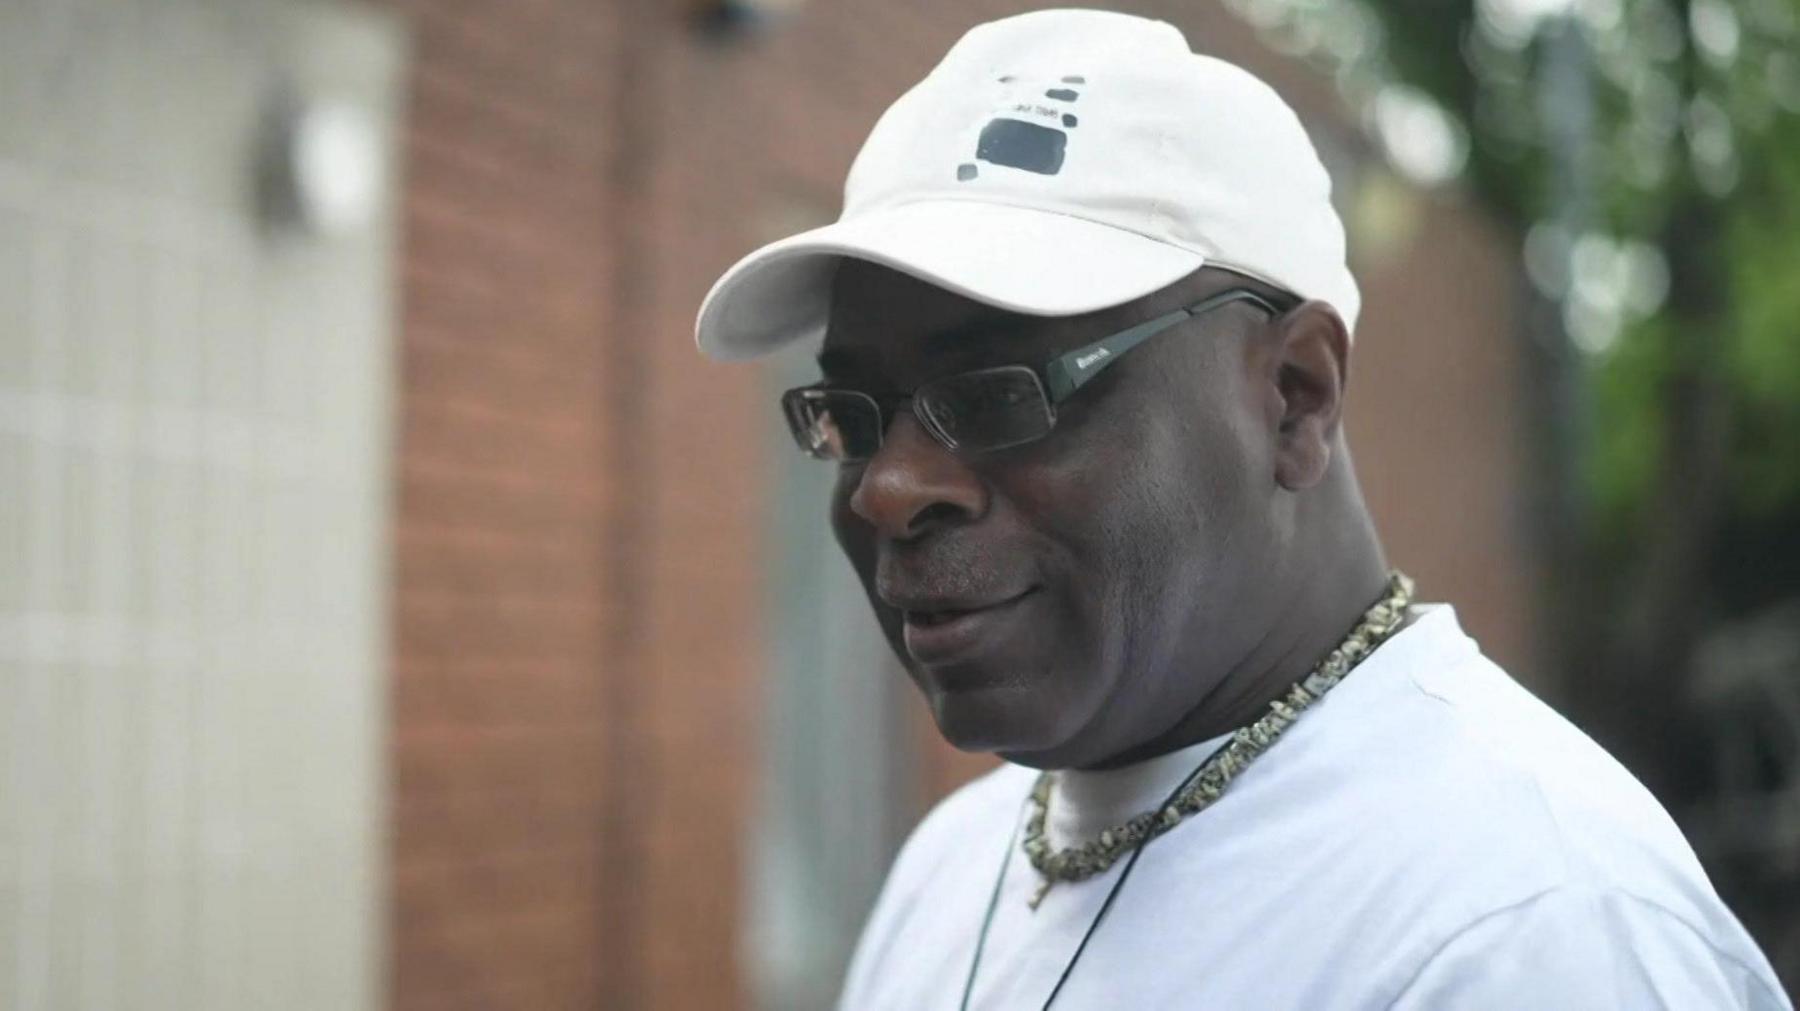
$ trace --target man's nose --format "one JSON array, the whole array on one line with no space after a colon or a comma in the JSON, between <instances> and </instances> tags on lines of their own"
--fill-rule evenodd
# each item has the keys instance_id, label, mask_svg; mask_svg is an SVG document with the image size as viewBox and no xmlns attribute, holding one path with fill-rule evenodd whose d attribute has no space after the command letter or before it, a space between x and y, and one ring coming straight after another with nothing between
<instances>
[{"instance_id":1,"label":"man's nose","mask_svg":"<svg viewBox=\"0 0 1800 1011\"><path fill-rule=\"evenodd\" d=\"M898 540L914 539L939 526L964 522L981 516L989 506L986 485L967 464L928 433L912 413L904 409L888 428L879 449L864 466L858 485L848 502L853 513L872 525L881 536Z\"/></svg>"}]
</instances>

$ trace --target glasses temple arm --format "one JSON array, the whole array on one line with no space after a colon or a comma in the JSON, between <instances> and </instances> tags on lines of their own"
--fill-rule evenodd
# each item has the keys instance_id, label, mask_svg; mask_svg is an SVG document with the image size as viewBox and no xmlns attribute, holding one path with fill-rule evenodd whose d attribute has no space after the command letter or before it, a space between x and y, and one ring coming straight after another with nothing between
<instances>
[{"instance_id":1,"label":"glasses temple arm","mask_svg":"<svg viewBox=\"0 0 1800 1011\"><path fill-rule=\"evenodd\" d=\"M1279 310L1265 298L1247 289L1232 289L1214 295L1190 306L1163 315L1064 354L1053 360L1045 369L1048 390L1052 403L1060 402L1096 376L1122 354L1153 336L1175 325L1224 305L1239 301L1251 302L1271 315L1279 315Z\"/></svg>"},{"instance_id":2,"label":"glasses temple arm","mask_svg":"<svg viewBox=\"0 0 1800 1011\"><path fill-rule=\"evenodd\" d=\"M1048 390L1054 403L1061 401L1101 372L1117 357L1156 334L1191 317L1188 309L1180 309L1075 349L1053 360L1046 368Z\"/></svg>"}]
</instances>

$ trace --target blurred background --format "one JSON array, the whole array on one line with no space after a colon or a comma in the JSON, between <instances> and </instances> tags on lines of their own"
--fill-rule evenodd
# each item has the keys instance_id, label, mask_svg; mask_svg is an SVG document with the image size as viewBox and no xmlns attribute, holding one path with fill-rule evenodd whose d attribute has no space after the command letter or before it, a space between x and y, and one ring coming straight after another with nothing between
<instances>
[{"instance_id":1,"label":"blurred background","mask_svg":"<svg viewBox=\"0 0 1800 1011\"><path fill-rule=\"evenodd\" d=\"M0 1009L824 1008L894 848L926 807L988 762L946 750L888 656L823 522L828 469L799 459L779 427L774 392L808 376L804 354L757 366L711 365L692 350L691 318L712 279L754 245L834 218L846 168L875 117L973 23L1028 8L989 0L396 0L0 0ZM1332 172L1365 297L1347 426L1390 553L1432 599L1450 600L1492 656L1621 756L1681 821L1717 885L1793 987L1800 977L1800 2L1790 0L1168 0L1121 6L1180 26L1196 49L1252 67L1297 106Z\"/></svg>"}]
</instances>

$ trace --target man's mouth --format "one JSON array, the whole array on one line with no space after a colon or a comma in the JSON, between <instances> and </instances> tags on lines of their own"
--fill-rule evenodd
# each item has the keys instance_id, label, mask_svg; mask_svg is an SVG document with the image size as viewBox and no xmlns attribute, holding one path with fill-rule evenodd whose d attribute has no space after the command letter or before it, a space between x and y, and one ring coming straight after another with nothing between
<instances>
[{"instance_id":1,"label":"man's mouth","mask_svg":"<svg viewBox=\"0 0 1800 1011\"><path fill-rule=\"evenodd\" d=\"M964 615L976 613L983 608L973 609L951 609L932 611L909 611L904 613L904 620L909 623L928 627L932 627L944 624Z\"/></svg>"},{"instance_id":2,"label":"man's mouth","mask_svg":"<svg viewBox=\"0 0 1800 1011\"><path fill-rule=\"evenodd\" d=\"M923 606L903 610L903 639L908 652L919 663L931 665L949 663L987 648L1000 638L1020 610L1020 605L1035 594L1034 588L1014 596L989 604L954 606Z\"/></svg>"}]
</instances>

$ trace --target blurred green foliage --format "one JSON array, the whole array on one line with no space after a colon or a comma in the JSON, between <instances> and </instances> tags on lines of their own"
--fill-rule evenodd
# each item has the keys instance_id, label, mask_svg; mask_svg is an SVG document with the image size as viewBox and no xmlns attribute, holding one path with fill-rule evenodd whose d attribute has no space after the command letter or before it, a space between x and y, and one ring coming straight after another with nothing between
<instances>
[{"instance_id":1,"label":"blurred green foliage","mask_svg":"<svg viewBox=\"0 0 1800 1011\"><path fill-rule=\"evenodd\" d=\"M1535 321L1534 347L1550 349L1550 380L1561 387L1546 400L1545 472L1565 486L1537 497L1570 514L1544 519L1545 528L1575 532L1554 550L1565 564L1630 574L1633 553L1685 523L1681 536L1702 536L1701 527L1763 525L1785 547L1800 511L1800 0L1225 0L1279 48L1303 57L1333 76L1350 107L1369 111L1374 134L1404 171L1391 140L1425 132L1417 114L1382 123L1386 95L1426 96L1467 157L1449 173L1510 231L1548 312ZM1697 506L1684 521L1664 502L1683 475L1711 478L1716 468L1721 488L1694 488ZM1718 438L1685 439L1681 425L1719 420Z\"/></svg>"},{"instance_id":2,"label":"blurred green foliage","mask_svg":"<svg viewBox=\"0 0 1800 1011\"><path fill-rule=\"evenodd\" d=\"M1739 393L1741 416L1734 445L1733 498L1750 519L1773 520L1792 515L1800 498L1800 126L1794 117L1785 117L1779 126L1768 131L1752 155L1746 184L1725 203L1728 216L1725 255L1729 264L1730 358L1732 383Z\"/></svg>"},{"instance_id":3,"label":"blurred green foliage","mask_svg":"<svg viewBox=\"0 0 1800 1011\"><path fill-rule=\"evenodd\" d=\"M1469 133L1468 188L1527 245L1535 229L1546 233L1545 295L1562 303L1567 334L1584 353L1575 358L1578 417L1561 437L1574 441L1577 523L1593 540L1593 553L1618 564L1651 534L1652 505L1671 468L1690 466L1669 434L1682 377L1709 371L1717 376L1725 437L1702 450L1723 453L1726 483L1717 520L1792 526L1800 517L1800 31L1800 0L1368 0L1382 27L1389 74L1433 96ZM1583 235L1658 254L1647 284L1667 292L1651 306L1603 305L1600 319L1579 303L1595 293L1575 247ZM1602 284L1632 283L1616 273L1596 279Z\"/></svg>"}]
</instances>

